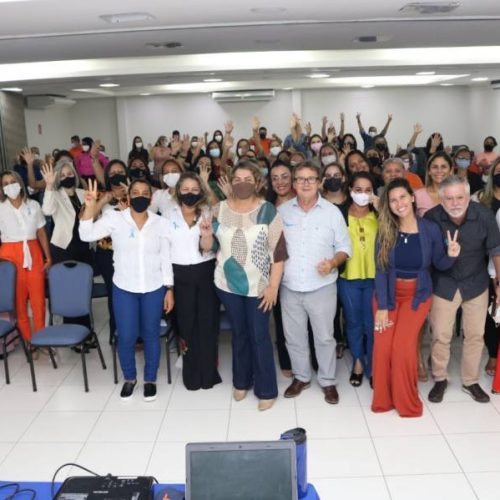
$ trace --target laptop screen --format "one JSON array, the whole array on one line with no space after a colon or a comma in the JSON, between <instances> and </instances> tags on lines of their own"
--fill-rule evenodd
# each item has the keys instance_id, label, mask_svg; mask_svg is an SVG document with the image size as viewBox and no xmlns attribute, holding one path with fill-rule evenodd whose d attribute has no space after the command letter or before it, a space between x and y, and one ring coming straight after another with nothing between
<instances>
[{"instance_id":1,"label":"laptop screen","mask_svg":"<svg viewBox=\"0 0 500 500\"><path fill-rule=\"evenodd\" d=\"M249 443L187 444L187 479L186 500L295 500L297 496L297 488L295 468L295 446L293 442L281 441L277 442Z\"/></svg>"}]
</instances>

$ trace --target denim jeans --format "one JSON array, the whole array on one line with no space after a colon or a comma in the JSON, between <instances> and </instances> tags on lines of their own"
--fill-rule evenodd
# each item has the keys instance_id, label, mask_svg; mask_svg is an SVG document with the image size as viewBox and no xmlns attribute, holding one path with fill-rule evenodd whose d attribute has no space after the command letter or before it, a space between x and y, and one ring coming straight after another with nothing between
<instances>
[{"instance_id":1,"label":"denim jeans","mask_svg":"<svg viewBox=\"0 0 500 500\"><path fill-rule=\"evenodd\" d=\"M337 282L339 295L341 301L343 306L346 323L346 334L350 351L353 359L353 364L359 359L362 364L365 376L369 378L371 376L372 366L374 324L372 304L374 289L374 279L356 279L350 280L339 278Z\"/></svg>"},{"instance_id":2,"label":"denim jeans","mask_svg":"<svg viewBox=\"0 0 500 500\"><path fill-rule=\"evenodd\" d=\"M276 374L272 343L269 330L270 312L264 312L258 308L261 299L229 293L217 288L217 293L226 310L232 329L233 387L240 390L246 390L254 386L255 395L260 399L275 399L278 394Z\"/></svg>"},{"instance_id":3,"label":"denim jeans","mask_svg":"<svg viewBox=\"0 0 500 500\"><path fill-rule=\"evenodd\" d=\"M165 286L154 291L145 293L135 293L122 290L113 284L113 304L117 327L117 349L121 366L125 380L131 381L136 380L137 376L135 357L135 349L136 341L139 336L143 339L145 360L144 377L145 382L156 382L160 358L160 324L165 294Z\"/></svg>"}]
</instances>

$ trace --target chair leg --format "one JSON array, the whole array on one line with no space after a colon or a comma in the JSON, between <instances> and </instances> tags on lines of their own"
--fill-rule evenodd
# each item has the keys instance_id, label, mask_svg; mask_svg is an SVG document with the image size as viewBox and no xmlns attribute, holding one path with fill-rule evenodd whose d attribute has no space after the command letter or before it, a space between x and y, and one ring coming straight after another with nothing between
<instances>
[{"instance_id":1,"label":"chair leg","mask_svg":"<svg viewBox=\"0 0 500 500\"><path fill-rule=\"evenodd\" d=\"M100 345L99 340L96 333L94 332L93 331L93 336L96 342L96 345L98 353L102 366L103 369L107 369L107 368L103 355Z\"/></svg>"},{"instance_id":2,"label":"chair leg","mask_svg":"<svg viewBox=\"0 0 500 500\"><path fill-rule=\"evenodd\" d=\"M85 353L84 344L81 344L81 349L82 347L81 353L81 357L83 373L84 383L85 392L89 392L88 381L87 371Z\"/></svg>"},{"instance_id":3,"label":"chair leg","mask_svg":"<svg viewBox=\"0 0 500 500\"><path fill-rule=\"evenodd\" d=\"M166 353L167 371L167 380L168 384L172 384L171 375L171 369L170 350L170 343L168 339L168 337L165 346Z\"/></svg>"},{"instance_id":4,"label":"chair leg","mask_svg":"<svg viewBox=\"0 0 500 500\"><path fill-rule=\"evenodd\" d=\"M23 338L19 335L19 336L21 343L26 359L27 362L29 363L28 351L26 343Z\"/></svg>"},{"instance_id":5,"label":"chair leg","mask_svg":"<svg viewBox=\"0 0 500 500\"><path fill-rule=\"evenodd\" d=\"M48 350L51 361L54 368L55 369L57 369L58 368L53 351L51 347L48 347Z\"/></svg>"},{"instance_id":6,"label":"chair leg","mask_svg":"<svg viewBox=\"0 0 500 500\"><path fill-rule=\"evenodd\" d=\"M116 341L117 341L116 336L113 336L112 343L112 351L113 365L113 369L114 383L118 385L118 377L117 362Z\"/></svg>"},{"instance_id":7,"label":"chair leg","mask_svg":"<svg viewBox=\"0 0 500 500\"><path fill-rule=\"evenodd\" d=\"M10 384L9 370L8 363L7 340L5 339L8 337L4 335L3 340L3 350L4 362L5 376L6 384Z\"/></svg>"},{"instance_id":8,"label":"chair leg","mask_svg":"<svg viewBox=\"0 0 500 500\"><path fill-rule=\"evenodd\" d=\"M35 375L34 366L32 355L32 348L30 344L28 344L27 347L28 363L29 361L33 390L35 392L37 392L37 388Z\"/></svg>"}]
</instances>

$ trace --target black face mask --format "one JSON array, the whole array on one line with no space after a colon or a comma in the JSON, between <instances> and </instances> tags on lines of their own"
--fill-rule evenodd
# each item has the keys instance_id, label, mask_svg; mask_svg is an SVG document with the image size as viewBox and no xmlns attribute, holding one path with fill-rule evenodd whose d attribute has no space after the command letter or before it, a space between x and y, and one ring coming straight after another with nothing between
<instances>
[{"instance_id":1,"label":"black face mask","mask_svg":"<svg viewBox=\"0 0 500 500\"><path fill-rule=\"evenodd\" d=\"M493 183L495 187L499 187L500 189L500 173L493 175Z\"/></svg>"},{"instance_id":2,"label":"black face mask","mask_svg":"<svg viewBox=\"0 0 500 500\"><path fill-rule=\"evenodd\" d=\"M378 149L380 151L385 151L387 147L385 143L379 143L375 144L376 149Z\"/></svg>"},{"instance_id":3,"label":"black face mask","mask_svg":"<svg viewBox=\"0 0 500 500\"><path fill-rule=\"evenodd\" d=\"M341 178L332 178L334 177L325 179L324 183L323 185L326 190L330 192L337 192L342 188L343 182Z\"/></svg>"},{"instance_id":4,"label":"black face mask","mask_svg":"<svg viewBox=\"0 0 500 500\"><path fill-rule=\"evenodd\" d=\"M490 152L493 151L494 147L494 145L492 144L484 144L484 149L486 152Z\"/></svg>"},{"instance_id":5,"label":"black face mask","mask_svg":"<svg viewBox=\"0 0 500 500\"><path fill-rule=\"evenodd\" d=\"M139 196L138 197L132 198L130 200L130 204L134 211L140 213L146 211L151 201L149 197Z\"/></svg>"},{"instance_id":6,"label":"black face mask","mask_svg":"<svg viewBox=\"0 0 500 500\"><path fill-rule=\"evenodd\" d=\"M146 171L140 168L133 168L129 170L130 177L134 179L142 179L146 177Z\"/></svg>"},{"instance_id":7,"label":"black face mask","mask_svg":"<svg viewBox=\"0 0 500 500\"><path fill-rule=\"evenodd\" d=\"M127 178L127 176L123 174L116 174L108 178L111 185L117 187L121 185L122 184L126 184Z\"/></svg>"},{"instance_id":8,"label":"black face mask","mask_svg":"<svg viewBox=\"0 0 500 500\"><path fill-rule=\"evenodd\" d=\"M368 157L367 160L368 164L373 168L381 166L380 165L380 159L377 157Z\"/></svg>"},{"instance_id":9,"label":"black face mask","mask_svg":"<svg viewBox=\"0 0 500 500\"><path fill-rule=\"evenodd\" d=\"M265 139L267 134L265 133L267 132L259 132L259 136L261 139Z\"/></svg>"},{"instance_id":10,"label":"black face mask","mask_svg":"<svg viewBox=\"0 0 500 500\"><path fill-rule=\"evenodd\" d=\"M75 187L75 177L73 176L69 177L66 177L60 181L60 186L64 188L70 188Z\"/></svg>"},{"instance_id":11,"label":"black face mask","mask_svg":"<svg viewBox=\"0 0 500 500\"><path fill-rule=\"evenodd\" d=\"M183 204L189 207L191 207L195 205L202 197L201 193L184 193L179 195L179 201Z\"/></svg>"}]
</instances>

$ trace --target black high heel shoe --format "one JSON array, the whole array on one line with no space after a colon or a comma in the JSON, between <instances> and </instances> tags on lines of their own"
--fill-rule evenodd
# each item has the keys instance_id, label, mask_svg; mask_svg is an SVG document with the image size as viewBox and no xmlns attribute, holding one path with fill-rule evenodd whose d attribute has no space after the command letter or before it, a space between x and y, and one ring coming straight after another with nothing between
<instances>
[{"instance_id":1,"label":"black high heel shoe","mask_svg":"<svg viewBox=\"0 0 500 500\"><path fill-rule=\"evenodd\" d=\"M362 385L363 379L363 373L357 374L353 372L352 371L349 380L350 384L354 387L358 387Z\"/></svg>"}]
</instances>

